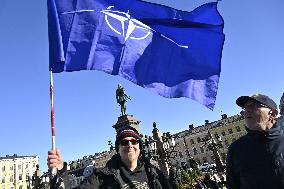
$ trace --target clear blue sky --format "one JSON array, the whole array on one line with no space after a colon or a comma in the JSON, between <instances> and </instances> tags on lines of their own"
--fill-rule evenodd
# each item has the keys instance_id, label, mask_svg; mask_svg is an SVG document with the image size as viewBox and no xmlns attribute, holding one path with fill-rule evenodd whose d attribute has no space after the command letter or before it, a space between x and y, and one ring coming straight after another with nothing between
<instances>
[{"instance_id":1,"label":"clear blue sky","mask_svg":"<svg viewBox=\"0 0 284 189\"><path fill-rule=\"evenodd\" d=\"M161 132L169 131L175 132L187 129L189 124L202 125L205 119L212 121L220 119L222 111L230 116L239 113L240 109L235 104L236 98L241 95L250 95L254 93L263 93L269 95L278 103L284 91L284 21L284 0L238 0L234 1L224 0L219 3L218 8L225 21L224 31L226 38L223 50L221 75L215 109L211 111L193 100L183 98L177 99L167 99L157 95L116 76L112 76L98 71L88 71L54 74L54 79L56 143L67 162L91 154L108 149L107 140L114 139L115 132L112 126L116 122L119 115L119 107L115 99L115 90L118 83L122 84L132 99L127 105L127 112L133 115L141 121L141 129L144 134L150 134L152 130L152 122L156 122ZM0 13L0 70L1 88L0 97L1 101L0 118L1 129L0 146L0 156L11 155L15 153L22 155L39 155L41 169L46 170L47 151L51 148L50 109L49 90L48 49L46 0L1 0ZM152 0L152 1L188 11L207 1L187 0Z\"/></svg>"}]
</instances>

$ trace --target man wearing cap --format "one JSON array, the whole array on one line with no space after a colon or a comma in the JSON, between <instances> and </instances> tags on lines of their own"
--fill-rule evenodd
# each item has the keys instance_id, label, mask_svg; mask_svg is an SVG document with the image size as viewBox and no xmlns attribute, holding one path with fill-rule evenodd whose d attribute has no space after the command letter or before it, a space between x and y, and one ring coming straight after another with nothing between
<instances>
[{"instance_id":1,"label":"man wearing cap","mask_svg":"<svg viewBox=\"0 0 284 189\"><path fill-rule=\"evenodd\" d=\"M227 182L229 189L284 189L284 139L283 128L279 126L276 121L277 111L277 105L272 99L265 95L259 94L251 96L241 96L236 100L236 104L242 108L246 126L247 134L243 136L231 144L228 150L226 166Z\"/></svg>"},{"instance_id":2,"label":"man wearing cap","mask_svg":"<svg viewBox=\"0 0 284 189\"><path fill-rule=\"evenodd\" d=\"M171 188L166 177L165 177L161 171L152 165L142 156L141 152L142 144L140 136L137 130L132 127L127 126L117 131L115 146L115 148L118 153L113 156L107 163L105 167L99 170L98 169L90 176L84 180L78 188L91 189L122 189L126 188L145 189L166 189ZM58 168L58 173L51 183L51 188L71 188L66 169L66 164L63 160L58 150L48 152L48 159L47 161L49 168Z\"/></svg>"}]
</instances>

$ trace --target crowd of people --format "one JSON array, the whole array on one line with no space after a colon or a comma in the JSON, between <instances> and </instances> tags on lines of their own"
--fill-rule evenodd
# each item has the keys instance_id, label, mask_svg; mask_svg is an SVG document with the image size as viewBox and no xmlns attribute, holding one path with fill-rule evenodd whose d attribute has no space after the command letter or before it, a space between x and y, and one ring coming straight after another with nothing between
<instances>
[{"instance_id":1,"label":"crowd of people","mask_svg":"<svg viewBox=\"0 0 284 189\"><path fill-rule=\"evenodd\" d=\"M235 141L229 146L226 163L226 177L221 173L209 172L196 179L193 188L198 189L220 189L224 188L233 189L284 189L284 130L276 121L278 111L276 103L268 96L260 94L249 96L241 96L236 100L236 104L242 108L247 134ZM138 132L135 128L126 125L117 131L115 146L117 153L109 160L104 168L95 170L94 173L85 179L78 188L91 189L95 188L102 189L121 189L132 188L137 189L141 188L146 189L173 189L181 187L177 177L174 173L175 171L170 172L170 178L152 164L142 153L142 141ZM58 189L71 188L66 169L67 165L64 161L58 149L49 151L47 161L49 168L55 168L58 170L57 174L51 181L51 188Z\"/></svg>"}]
</instances>

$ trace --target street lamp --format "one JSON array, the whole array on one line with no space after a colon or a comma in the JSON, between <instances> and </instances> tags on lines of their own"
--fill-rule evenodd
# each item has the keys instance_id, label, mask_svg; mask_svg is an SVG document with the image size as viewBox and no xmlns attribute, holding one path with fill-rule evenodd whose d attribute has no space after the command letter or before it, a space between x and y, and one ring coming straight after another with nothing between
<instances>
[{"instance_id":1,"label":"street lamp","mask_svg":"<svg viewBox=\"0 0 284 189\"><path fill-rule=\"evenodd\" d=\"M147 157L151 160L157 161L160 168L164 173L168 175L169 171L168 164L172 165L170 159L174 159L177 155L177 151L175 149L175 141L171 134L168 132L164 133L161 137L159 131L156 126L156 124L154 121L153 125L153 129L152 134L153 132L153 137L149 136L149 137L145 135L144 140L144 152Z\"/></svg>"},{"instance_id":2,"label":"street lamp","mask_svg":"<svg viewBox=\"0 0 284 189\"><path fill-rule=\"evenodd\" d=\"M193 158L190 153L189 150L186 140L186 137L189 136L194 128L194 125L193 124L189 124L188 128L189 129L185 131L184 135L182 135L183 141L183 145L184 145L188 160L189 166L191 168L197 168L197 163Z\"/></svg>"},{"instance_id":3,"label":"street lamp","mask_svg":"<svg viewBox=\"0 0 284 189\"><path fill-rule=\"evenodd\" d=\"M30 176L27 175L26 179L27 187L29 189L33 188L32 187L33 181Z\"/></svg>"},{"instance_id":4,"label":"street lamp","mask_svg":"<svg viewBox=\"0 0 284 189\"><path fill-rule=\"evenodd\" d=\"M45 189L49 188L50 177L49 172L45 173L40 177L40 179L41 180L39 186L37 186L37 188L44 189Z\"/></svg>"},{"instance_id":5,"label":"street lamp","mask_svg":"<svg viewBox=\"0 0 284 189\"><path fill-rule=\"evenodd\" d=\"M213 136L208 129L208 133L203 141L207 146L208 150L212 151L213 152L213 156L215 160L216 164L216 171L219 172L223 172L225 169L225 167L219 152L218 149L222 147L222 142L221 137L216 137L216 139L215 140Z\"/></svg>"},{"instance_id":6,"label":"street lamp","mask_svg":"<svg viewBox=\"0 0 284 189\"><path fill-rule=\"evenodd\" d=\"M167 133L163 133L162 137L163 147L164 150L166 155L166 158L168 161L169 164L171 162L170 159L175 159L173 158L177 157L177 151L175 149L175 141L171 134L169 133L171 132L165 132Z\"/></svg>"}]
</instances>

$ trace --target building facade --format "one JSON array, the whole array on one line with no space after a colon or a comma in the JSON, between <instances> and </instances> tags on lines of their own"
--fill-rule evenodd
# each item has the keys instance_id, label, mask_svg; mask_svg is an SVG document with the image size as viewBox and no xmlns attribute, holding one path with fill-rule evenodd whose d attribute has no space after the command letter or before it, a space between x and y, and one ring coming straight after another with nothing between
<instances>
[{"instance_id":1,"label":"building facade","mask_svg":"<svg viewBox=\"0 0 284 189\"><path fill-rule=\"evenodd\" d=\"M0 157L0 178L1 180L0 185L0 189L23 189L32 188L32 178L37 168L36 165L38 165L39 161L39 156L19 156L15 154L12 156L8 155L4 157Z\"/></svg>"},{"instance_id":2,"label":"building facade","mask_svg":"<svg viewBox=\"0 0 284 189\"><path fill-rule=\"evenodd\" d=\"M116 155L116 151L114 150L110 151L107 151L101 154L95 158L95 164L96 168L100 168L105 167L106 164L115 153Z\"/></svg>"},{"instance_id":3,"label":"building facade","mask_svg":"<svg viewBox=\"0 0 284 189\"><path fill-rule=\"evenodd\" d=\"M213 152L208 149L208 145L207 141L208 131L210 132L214 139L214 140L219 141L220 145L219 151L222 159L224 162L226 155L228 146L234 141L242 136L246 134L244 119L242 115L236 115L229 117L225 114L223 114L220 120L209 123L209 121L205 119L205 124L201 126L195 127L192 125L189 126L189 129L175 134L173 136L176 142L176 150L179 152L176 158L171 160L173 164L181 164L184 162L188 162L190 157L191 157L200 164L205 162L214 163Z\"/></svg>"}]
</instances>

